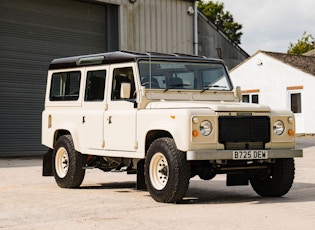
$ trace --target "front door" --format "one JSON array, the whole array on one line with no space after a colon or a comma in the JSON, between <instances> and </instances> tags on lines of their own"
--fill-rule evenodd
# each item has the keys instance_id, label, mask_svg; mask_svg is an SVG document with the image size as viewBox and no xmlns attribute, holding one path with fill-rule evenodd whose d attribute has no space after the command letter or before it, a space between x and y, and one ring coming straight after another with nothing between
<instances>
[{"instance_id":1,"label":"front door","mask_svg":"<svg viewBox=\"0 0 315 230\"><path fill-rule=\"evenodd\" d=\"M136 121L137 109L133 107L136 99L135 89L134 67L130 64L123 64L118 65L112 65L110 68L110 76L112 76L111 87L109 91L108 98L108 106L104 116L104 126L105 146L105 150L112 151L136 151L137 146L136 135ZM131 83L131 88L130 97L126 99L122 99L120 96L120 89L122 83Z\"/></svg>"}]
</instances>

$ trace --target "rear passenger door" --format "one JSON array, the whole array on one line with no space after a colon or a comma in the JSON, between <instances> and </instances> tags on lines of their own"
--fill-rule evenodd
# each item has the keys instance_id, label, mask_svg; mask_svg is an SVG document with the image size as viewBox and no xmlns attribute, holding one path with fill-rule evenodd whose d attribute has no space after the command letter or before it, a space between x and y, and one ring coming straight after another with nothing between
<instances>
[{"instance_id":1,"label":"rear passenger door","mask_svg":"<svg viewBox=\"0 0 315 230\"><path fill-rule=\"evenodd\" d=\"M108 67L102 66L96 67L89 67L85 68L85 87L82 104L82 109L80 131L80 141L81 147L87 154L89 150L94 149L104 149L104 133L103 129L104 125L104 114L106 106L106 96L105 92L106 88L106 82L108 71Z\"/></svg>"}]
</instances>

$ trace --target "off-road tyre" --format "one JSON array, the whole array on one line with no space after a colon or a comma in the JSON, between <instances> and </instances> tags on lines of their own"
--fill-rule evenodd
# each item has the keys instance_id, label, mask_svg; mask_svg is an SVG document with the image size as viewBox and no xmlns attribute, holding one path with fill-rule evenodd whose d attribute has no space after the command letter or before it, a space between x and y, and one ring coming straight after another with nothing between
<instances>
[{"instance_id":1,"label":"off-road tyre","mask_svg":"<svg viewBox=\"0 0 315 230\"><path fill-rule=\"evenodd\" d=\"M183 152L178 150L173 139L168 137L164 137L156 140L151 144L147 152L144 169L145 171L145 180L147 188L151 196L154 200L158 202L169 203L175 203L181 200L185 195L187 191L189 185L190 173L190 166L186 159L186 154Z\"/></svg>"},{"instance_id":2,"label":"off-road tyre","mask_svg":"<svg viewBox=\"0 0 315 230\"><path fill-rule=\"evenodd\" d=\"M276 162L272 165L269 173L259 173L254 176L249 180L253 188L256 193L263 197L280 197L288 193L288 192L292 186L294 180L295 170L295 166L293 157L288 159L276 159Z\"/></svg>"},{"instance_id":3,"label":"off-road tyre","mask_svg":"<svg viewBox=\"0 0 315 230\"><path fill-rule=\"evenodd\" d=\"M71 135L63 135L58 139L53 152L53 160L52 164L54 177L59 187L66 188L76 188L80 186L84 178L85 174L85 169L83 169L86 160L86 156L76 151L74 147L73 141Z\"/></svg>"}]
</instances>

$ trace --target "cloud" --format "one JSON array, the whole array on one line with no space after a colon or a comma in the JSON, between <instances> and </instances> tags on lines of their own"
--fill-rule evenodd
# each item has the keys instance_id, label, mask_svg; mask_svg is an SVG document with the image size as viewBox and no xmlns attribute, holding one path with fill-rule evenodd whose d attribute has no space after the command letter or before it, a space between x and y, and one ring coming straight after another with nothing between
<instances>
[{"instance_id":1,"label":"cloud","mask_svg":"<svg viewBox=\"0 0 315 230\"><path fill-rule=\"evenodd\" d=\"M243 25L241 43L241 47L250 54L254 53L258 50L265 50L279 52L286 52L290 44L295 42L302 37L304 31L315 36L315 13L314 15L315 4L315 0L305 0L301 1L291 0L249 0L251 1L245 0L220 0L224 3L225 11L229 11L233 16L235 21Z\"/></svg>"}]
</instances>

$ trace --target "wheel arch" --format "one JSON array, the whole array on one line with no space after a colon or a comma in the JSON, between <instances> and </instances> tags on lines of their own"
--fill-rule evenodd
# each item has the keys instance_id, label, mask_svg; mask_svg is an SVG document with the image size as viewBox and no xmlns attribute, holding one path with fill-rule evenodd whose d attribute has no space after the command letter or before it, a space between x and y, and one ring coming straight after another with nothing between
<instances>
[{"instance_id":1,"label":"wheel arch","mask_svg":"<svg viewBox=\"0 0 315 230\"><path fill-rule=\"evenodd\" d=\"M71 135L75 149L79 152L81 152L80 145L78 138L78 137L75 130L67 129L58 129L56 130L55 130L53 138L53 148L55 147L56 143L61 136L66 135Z\"/></svg>"},{"instance_id":2,"label":"wheel arch","mask_svg":"<svg viewBox=\"0 0 315 230\"><path fill-rule=\"evenodd\" d=\"M166 137L168 137L173 138L173 137L170 132L163 130L151 130L147 133L145 141L145 154L146 154L148 149L153 141L159 138Z\"/></svg>"},{"instance_id":3,"label":"wheel arch","mask_svg":"<svg viewBox=\"0 0 315 230\"><path fill-rule=\"evenodd\" d=\"M63 129L58 129L60 130L55 130L54 136L53 139L53 147L55 147L57 141L60 137L64 135L68 135L68 134L72 136L72 135L69 130Z\"/></svg>"}]
</instances>

